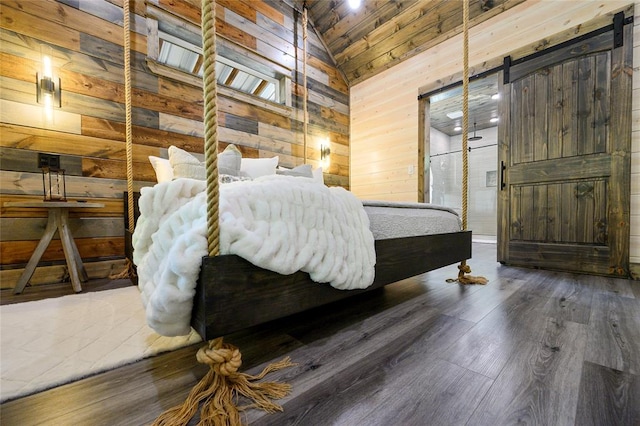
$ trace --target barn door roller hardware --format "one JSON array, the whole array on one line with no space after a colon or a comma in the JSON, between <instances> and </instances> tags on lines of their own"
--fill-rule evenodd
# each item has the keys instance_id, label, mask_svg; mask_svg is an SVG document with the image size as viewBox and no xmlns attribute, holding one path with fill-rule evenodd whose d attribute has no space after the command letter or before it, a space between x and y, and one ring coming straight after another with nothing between
<instances>
[{"instance_id":1,"label":"barn door roller hardware","mask_svg":"<svg viewBox=\"0 0 640 426\"><path fill-rule=\"evenodd\" d=\"M622 47L624 42L623 35L624 25L633 24L633 16L625 17L623 12L619 12L614 15L612 24L608 25L559 44L518 59L513 59L509 56L504 57L502 66L503 74L503 83L508 85L511 81L511 68L528 61L536 59L547 54L590 39L613 30L613 49Z\"/></svg>"},{"instance_id":2,"label":"barn door roller hardware","mask_svg":"<svg viewBox=\"0 0 640 426\"><path fill-rule=\"evenodd\" d=\"M509 84L510 82L510 76L511 58L510 56L506 56L503 60L503 84Z\"/></svg>"},{"instance_id":3,"label":"barn door roller hardware","mask_svg":"<svg viewBox=\"0 0 640 426\"><path fill-rule=\"evenodd\" d=\"M618 48L623 46L624 39L623 35L624 19L624 12L619 12L614 15L613 23L614 39L614 48Z\"/></svg>"}]
</instances>

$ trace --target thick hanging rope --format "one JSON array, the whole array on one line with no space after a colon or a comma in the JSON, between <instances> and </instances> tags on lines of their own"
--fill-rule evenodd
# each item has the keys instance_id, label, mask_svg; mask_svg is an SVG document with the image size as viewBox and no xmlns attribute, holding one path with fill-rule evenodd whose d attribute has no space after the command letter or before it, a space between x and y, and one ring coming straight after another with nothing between
<instances>
[{"instance_id":1,"label":"thick hanging rope","mask_svg":"<svg viewBox=\"0 0 640 426\"><path fill-rule=\"evenodd\" d=\"M463 101L462 158L463 165L462 180L462 226L463 230L467 230L468 190L468 152L469 110L468 106L469 98L469 25L469 0L463 0ZM462 260L461 264L458 267L459 271L457 279L449 279L448 282L458 282L462 284L485 284L488 282L486 278L477 276L465 275L471 272L470 266L466 264L466 260Z\"/></svg>"},{"instance_id":2,"label":"thick hanging rope","mask_svg":"<svg viewBox=\"0 0 640 426\"><path fill-rule=\"evenodd\" d=\"M202 0L203 70L204 106L204 126L205 162L207 181L207 235L209 256L217 256L219 252L219 220L218 206L219 188L217 158L218 132L217 117L217 84L215 70L216 47L215 18L215 1L208 1Z\"/></svg>"},{"instance_id":3,"label":"thick hanging rope","mask_svg":"<svg viewBox=\"0 0 640 426\"><path fill-rule=\"evenodd\" d=\"M307 164L307 151L308 129L308 116L307 93L308 90L307 85L307 40L308 34L307 32L308 18L306 6L303 10L302 28L303 34L303 86L304 90L303 97L303 136L304 164Z\"/></svg>"},{"instance_id":4,"label":"thick hanging rope","mask_svg":"<svg viewBox=\"0 0 640 426\"><path fill-rule=\"evenodd\" d=\"M192 390L183 404L170 409L158 417L152 425L157 426L178 426L188 424L202 403L199 425L213 425L217 426L242 424L240 413L249 408L256 408L272 413L284 410L281 406L273 402L272 399L280 399L287 395L291 388L289 384L277 382L254 382L264 378L267 374L293 365L287 357L276 363L270 364L259 375L254 376L238 372L241 362L241 355L239 349L223 342L222 337L211 341L197 352L197 358L199 362L210 366L210 370L205 376ZM240 396L251 401L247 406L237 406L236 402Z\"/></svg>"},{"instance_id":5,"label":"thick hanging rope","mask_svg":"<svg viewBox=\"0 0 640 426\"><path fill-rule=\"evenodd\" d=\"M157 418L153 425L173 426L186 425L202 405L199 425L233 426L241 424L240 412L248 408L257 408L269 412L282 411L282 407L271 400L285 397L290 391L290 384L273 382L255 383L267 374L293 365L288 357L265 368L261 374L253 376L238 372L241 362L241 354L237 347L223 343L222 337L211 341L197 352L197 360L210 366L210 370L192 390L183 404L168 410ZM205 158L207 178L207 197L208 243L209 256L217 256L219 252L219 227L218 223L219 191L217 160L217 86L215 72L215 1L202 1L203 66L205 149ZM240 396L252 401L249 405L243 406L236 405Z\"/></svg>"},{"instance_id":6,"label":"thick hanging rope","mask_svg":"<svg viewBox=\"0 0 640 426\"><path fill-rule=\"evenodd\" d=\"M125 113L125 138L126 160L127 193L128 209L128 229L132 235L135 227L134 210L134 196L132 162L133 164L132 145L132 137L131 98L130 51L131 47L130 36L130 9L129 0L123 1L123 25L124 41L123 45L124 53ZM124 279L137 276L135 270L130 260L126 258L126 264L123 270L119 273L110 275L109 279Z\"/></svg>"},{"instance_id":7,"label":"thick hanging rope","mask_svg":"<svg viewBox=\"0 0 640 426\"><path fill-rule=\"evenodd\" d=\"M130 51L131 47L130 36L130 13L129 0L125 0L123 4L124 22L123 20L124 42L124 69L125 91L125 113L126 135L125 143L126 149L126 165L128 200L128 216L129 232L134 233L134 209L133 186L133 178L132 165L133 161L132 150L132 137L131 96Z\"/></svg>"}]
</instances>

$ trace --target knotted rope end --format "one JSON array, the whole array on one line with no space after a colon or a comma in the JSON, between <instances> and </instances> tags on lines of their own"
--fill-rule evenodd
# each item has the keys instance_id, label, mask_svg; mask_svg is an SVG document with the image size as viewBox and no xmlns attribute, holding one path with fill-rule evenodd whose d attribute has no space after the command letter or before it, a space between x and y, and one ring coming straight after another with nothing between
<instances>
[{"instance_id":1,"label":"knotted rope end","mask_svg":"<svg viewBox=\"0 0 640 426\"><path fill-rule=\"evenodd\" d=\"M193 388L184 403L166 411L157 418L153 425L186 425L193 417L202 403L200 424L231 425L241 425L240 412L250 408L257 408L269 413L283 411L283 407L272 400L286 397L291 391L291 384L276 382L257 382L269 373L295 365L288 357L266 366L260 374L254 376L237 372L242 363L240 350L236 347L222 342L222 337L209 341L207 345L199 349L196 355L198 362L210 365L210 369L203 379ZM238 397L243 397L250 401L250 405L242 406L237 405Z\"/></svg>"},{"instance_id":2,"label":"knotted rope end","mask_svg":"<svg viewBox=\"0 0 640 426\"><path fill-rule=\"evenodd\" d=\"M485 277L480 276L464 275L471 273L471 267L465 263L467 261L462 261L458 268L459 270L458 277L454 279L447 279L446 282L457 282L461 284L468 285L474 284L485 285L489 282Z\"/></svg>"}]
</instances>

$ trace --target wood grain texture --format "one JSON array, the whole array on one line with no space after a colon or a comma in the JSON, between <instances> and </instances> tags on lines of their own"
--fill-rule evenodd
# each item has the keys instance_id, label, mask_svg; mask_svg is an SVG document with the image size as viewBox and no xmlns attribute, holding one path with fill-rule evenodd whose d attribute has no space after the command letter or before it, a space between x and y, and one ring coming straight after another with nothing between
<instances>
[{"instance_id":1,"label":"wood grain texture","mask_svg":"<svg viewBox=\"0 0 640 426\"><path fill-rule=\"evenodd\" d=\"M62 287L64 291L62 295L69 294L73 294L72 288L68 285L69 275L66 265L62 264L56 265L37 267L30 280L29 285L23 294L24 297L6 298L14 303L25 301L33 300L34 295L49 295L49 290L54 288L56 283L68 283ZM113 259L115 260L85 261L84 265L89 279L93 280L100 279L105 279L112 275L117 274L124 270L126 265L124 259ZM24 268L18 268L16 269L6 269L0 270L0 288L12 290L23 272ZM5 302L5 295L4 292L1 296L3 305ZM87 290L90 286L83 285L83 290Z\"/></svg>"},{"instance_id":2,"label":"wood grain texture","mask_svg":"<svg viewBox=\"0 0 640 426\"><path fill-rule=\"evenodd\" d=\"M422 142L418 136L418 109L416 103L416 94L429 92L461 80L462 37L458 36L443 42L437 46L423 51L410 60L394 66L391 70L374 76L351 86L351 155L352 159L351 178L351 189L360 196L362 187L373 188L362 195L370 199L401 199L414 201L418 199L418 181L408 178L401 184L391 179L391 173L402 170L406 171L409 164L417 165L418 144ZM627 17L634 13L624 4L607 2L603 8L597 11L584 3L577 2L563 3L538 3L526 2L503 12L498 16L470 29L470 62L472 75L501 65L505 55L519 58L610 24L614 12L624 9ZM402 160L404 165L403 169L387 164L364 167L371 164L369 157L373 154L385 159L387 145L399 149L408 147L410 151ZM505 114L502 110L500 115L501 123ZM376 174L370 173L375 166ZM506 91L500 90L502 97Z\"/></svg>"},{"instance_id":3,"label":"wood grain texture","mask_svg":"<svg viewBox=\"0 0 640 426\"><path fill-rule=\"evenodd\" d=\"M577 275L560 274L554 273L547 282L553 283L554 290L544 308L546 315L564 321L569 321L582 324L589 324L594 289L590 284L583 276Z\"/></svg>"},{"instance_id":4,"label":"wood grain texture","mask_svg":"<svg viewBox=\"0 0 640 426\"><path fill-rule=\"evenodd\" d=\"M11 0L3 3L3 7L8 7L22 11L40 19L48 20L56 24L93 35L118 44L122 45L123 39L123 35L122 28L114 23L105 22L104 19L84 13L78 8L71 7L59 2L57 3L53 0L46 0L37 2L27 1ZM132 31L131 38L131 44L133 50L144 53L146 52L146 39Z\"/></svg>"},{"instance_id":5,"label":"wood grain texture","mask_svg":"<svg viewBox=\"0 0 640 426\"><path fill-rule=\"evenodd\" d=\"M582 369L582 374L576 420L576 424L591 426L610 424L623 425L631 425L640 424L640 406L637 402L640 398L640 377L638 376L588 362L584 362Z\"/></svg>"},{"instance_id":6,"label":"wood grain texture","mask_svg":"<svg viewBox=\"0 0 640 426\"><path fill-rule=\"evenodd\" d=\"M192 326L202 336L207 339L305 310L380 287L394 282L471 257L470 232L449 233L416 237L379 240L375 241L376 265L374 282L365 290L340 291L328 285L319 285L313 282L306 273L299 272L286 276L262 269L235 255L204 257L195 297L192 318ZM235 296L241 291L244 296L241 300Z\"/></svg>"},{"instance_id":7,"label":"wood grain texture","mask_svg":"<svg viewBox=\"0 0 640 426\"><path fill-rule=\"evenodd\" d=\"M382 1L373 1L354 11L345 3L335 3L316 0L308 3L309 15L337 62L344 71L350 84L355 84L380 73L384 70L461 32L462 7L447 2L442 3L425 0L393 3ZM470 6L471 22L472 26L490 18L519 3L519 1L502 1L494 3L494 7L482 10L479 1L471 1Z\"/></svg>"},{"instance_id":8,"label":"wood grain texture","mask_svg":"<svg viewBox=\"0 0 640 426\"><path fill-rule=\"evenodd\" d=\"M0 212L3 218L23 218L27 217L40 218L47 217L47 209L27 208L11 206L7 206L6 203L21 202L29 202L42 201L42 195L22 195L0 194ZM116 217L122 215L123 207L123 199L113 199L89 198L77 197L76 201L91 201L101 203L105 207L98 209L70 209L70 218L87 217Z\"/></svg>"},{"instance_id":9,"label":"wood grain texture","mask_svg":"<svg viewBox=\"0 0 640 426\"><path fill-rule=\"evenodd\" d=\"M489 377L496 379L524 339L537 341L546 320L541 315L542 307L546 300L542 298L519 291L504 302L453 345L442 355L443 359ZM506 285L512 285L522 289L528 284L518 280L503 279Z\"/></svg>"},{"instance_id":10,"label":"wood grain texture","mask_svg":"<svg viewBox=\"0 0 640 426\"><path fill-rule=\"evenodd\" d=\"M124 238L121 236L117 237L87 238L76 239L76 244L80 253L83 258L94 258L123 255L124 251ZM36 248L38 240L30 240L26 241L0 241L0 252L3 264L23 264L27 262ZM64 260L63 244L60 239L52 241L43 253L42 262Z\"/></svg>"},{"instance_id":11,"label":"wood grain texture","mask_svg":"<svg viewBox=\"0 0 640 426\"><path fill-rule=\"evenodd\" d=\"M470 324L444 316L432 317L421 312L412 311L403 317L405 331L397 331L398 337L365 358L361 362L315 388L302 398L296 398L284 403L285 412L281 415L265 416L252 424L276 425L281 424L360 424L375 425L398 424L418 424L428 418L431 424L462 423L472 414L470 408L479 402L480 397L490 386L492 380L438 359L434 355L450 339L464 332ZM423 318L423 323L415 323L412 314ZM333 338L348 334L353 330L344 330ZM416 392L406 392L406 388L413 388ZM380 413L379 406L385 406L385 411ZM301 380L303 377L296 377L293 381ZM447 397L443 398L443 388Z\"/></svg>"},{"instance_id":12,"label":"wood grain texture","mask_svg":"<svg viewBox=\"0 0 640 426\"><path fill-rule=\"evenodd\" d=\"M69 225L72 233L76 238L99 237L122 237L123 219L110 217L104 218L90 218L84 217L82 218L69 219ZM39 218L8 218L2 217L0 220L0 229L3 241L17 241L24 240L39 239L46 225L46 220Z\"/></svg>"},{"instance_id":13,"label":"wood grain texture","mask_svg":"<svg viewBox=\"0 0 640 426\"><path fill-rule=\"evenodd\" d=\"M64 161L73 159L73 167L68 167L69 197L88 199L119 198L125 182L122 0L44 0L40 2L12 0L3 5L0 27L0 134L2 153L2 188L0 195L4 197L36 197L40 192L32 162L38 152L61 154ZM203 153L203 104L200 78L195 76L188 82L181 81L177 72L170 78L160 77L147 59L147 51L155 59L159 51L152 36L154 28L175 31L195 44L200 45L200 2L191 0L153 1L133 0L131 4L133 143L135 190L156 180L148 159L149 155L160 156L171 144L195 153ZM259 1L224 1L219 6L218 24L219 52L233 59L251 56L260 70L285 76L292 87L301 67L301 23L291 4ZM221 104L221 127L232 132L221 144L221 150L229 143L238 143L243 154L250 157L281 155L282 163L292 167L305 162L305 153L293 147L301 143L300 108L273 104L263 100L244 97L231 90ZM315 34L309 51L310 103L314 109L314 122L311 127L314 137L330 137L337 146L334 163L325 173L327 184L349 187L349 105L348 84ZM62 109L54 109L54 122L45 121L42 107L36 103L34 76L42 64L41 46L49 47L53 68L63 81ZM25 229L33 229L32 219L42 218L42 211L5 210L16 227L24 220ZM103 238L103 231L93 226L87 229L87 237ZM150 25L151 33L147 34L147 17L167 20L158 26ZM317 165L319 155L315 146L309 150L312 164ZM284 91L291 94L291 86Z\"/></svg>"},{"instance_id":14,"label":"wood grain texture","mask_svg":"<svg viewBox=\"0 0 640 426\"><path fill-rule=\"evenodd\" d=\"M507 172L507 186L512 198L510 205L512 224L501 237L510 239L508 263L580 272L628 276L628 255L619 252L628 250L627 214L629 199L628 186L620 183L629 181L627 163L623 158L629 156L630 144L627 122L631 115L628 85L630 76L617 75L614 70L627 68L631 46L614 48L611 42L613 31L608 30L587 39L578 39L560 49L541 54L533 60L524 59L509 70L510 83L505 89L510 92L510 115L505 125L510 129L511 157L500 157L500 161L511 165ZM551 110L548 104L550 86L556 99L562 92L562 100ZM619 125L628 130L614 137ZM548 157L547 144L553 145L552 158ZM623 32L631 34L629 25ZM602 119L608 115L610 122ZM562 122L562 132L557 128ZM562 157L557 156L561 147ZM547 129L548 121L552 127Z\"/></svg>"},{"instance_id":15,"label":"wood grain texture","mask_svg":"<svg viewBox=\"0 0 640 426\"><path fill-rule=\"evenodd\" d=\"M473 424L515 424L520 423L533 424L574 425L578 399L578 387L580 382L582 362L587 334L586 326L568 322L562 323L550 319L545 326L541 341L523 340L515 351L469 421Z\"/></svg>"},{"instance_id":16,"label":"wood grain texture","mask_svg":"<svg viewBox=\"0 0 640 426\"><path fill-rule=\"evenodd\" d=\"M640 304L639 299L597 294L593 298L590 325L591 329L588 338L585 360L591 362L625 372L638 375L640 371L640 359L637 355L640 351Z\"/></svg>"},{"instance_id":17,"label":"wood grain texture","mask_svg":"<svg viewBox=\"0 0 640 426\"><path fill-rule=\"evenodd\" d=\"M583 361L589 353L586 342L593 326L547 316L547 303L555 297L555 289L566 289L565 280L580 287L580 292L597 297L612 297L638 302L632 291L617 295L604 289L622 289L625 279L606 284L607 278L592 276L588 282L571 274L502 266L496 262L495 244L474 244L474 272L491 278L487 286L461 287L443 280L458 273L455 264L354 297L225 336L227 342L237 345L242 351L244 372L257 373L264 364L289 354L298 365L266 377L293 383L292 394L281 401L286 411L273 416L250 409L245 415L250 424L327 424L350 426L357 424L514 424L519 421L529 424L634 424L638 422L638 375ZM194 359L198 344L13 401L2 404L3 425L44 424L150 424L164 410L182 402L191 389L207 370ZM444 315L461 302L473 309L494 284L513 288L513 294L476 323ZM3 290L0 301L59 293L37 285L22 295L6 298ZM466 348L467 358L478 356L479 362L461 363L462 358L450 356L451 350L469 344L473 332L477 341ZM472 369L492 359L500 364L491 377ZM623 314L633 316L640 312L638 305L628 305ZM607 313L595 308L591 314L591 324ZM63 291L73 291L66 283ZM71 399L74 404L60 404ZM82 287L88 289L91 281Z\"/></svg>"}]
</instances>

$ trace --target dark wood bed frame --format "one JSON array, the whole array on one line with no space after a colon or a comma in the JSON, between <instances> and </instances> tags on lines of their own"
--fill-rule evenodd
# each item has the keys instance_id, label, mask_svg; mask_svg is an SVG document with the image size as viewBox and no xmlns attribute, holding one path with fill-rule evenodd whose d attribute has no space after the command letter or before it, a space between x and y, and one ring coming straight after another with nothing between
<instances>
[{"instance_id":1,"label":"dark wood bed frame","mask_svg":"<svg viewBox=\"0 0 640 426\"><path fill-rule=\"evenodd\" d=\"M382 240L375 241L376 261L374 283L364 290L337 290L327 284L320 284L312 281L307 273L299 272L289 275L283 275L257 267L246 260L235 255L223 255L212 257L204 257L194 300L191 325L203 339L207 340L252 326L300 312L335 301L373 290L398 281L471 258L471 231ZM132 261L131 234L126 226L125 230L126 256ZM136 206L139 194L135 194L134 201ZM125 210L127 207L127 196L125 192ZM135 219L139 214L136 207Z\"/></svg>"}]
</instances>

